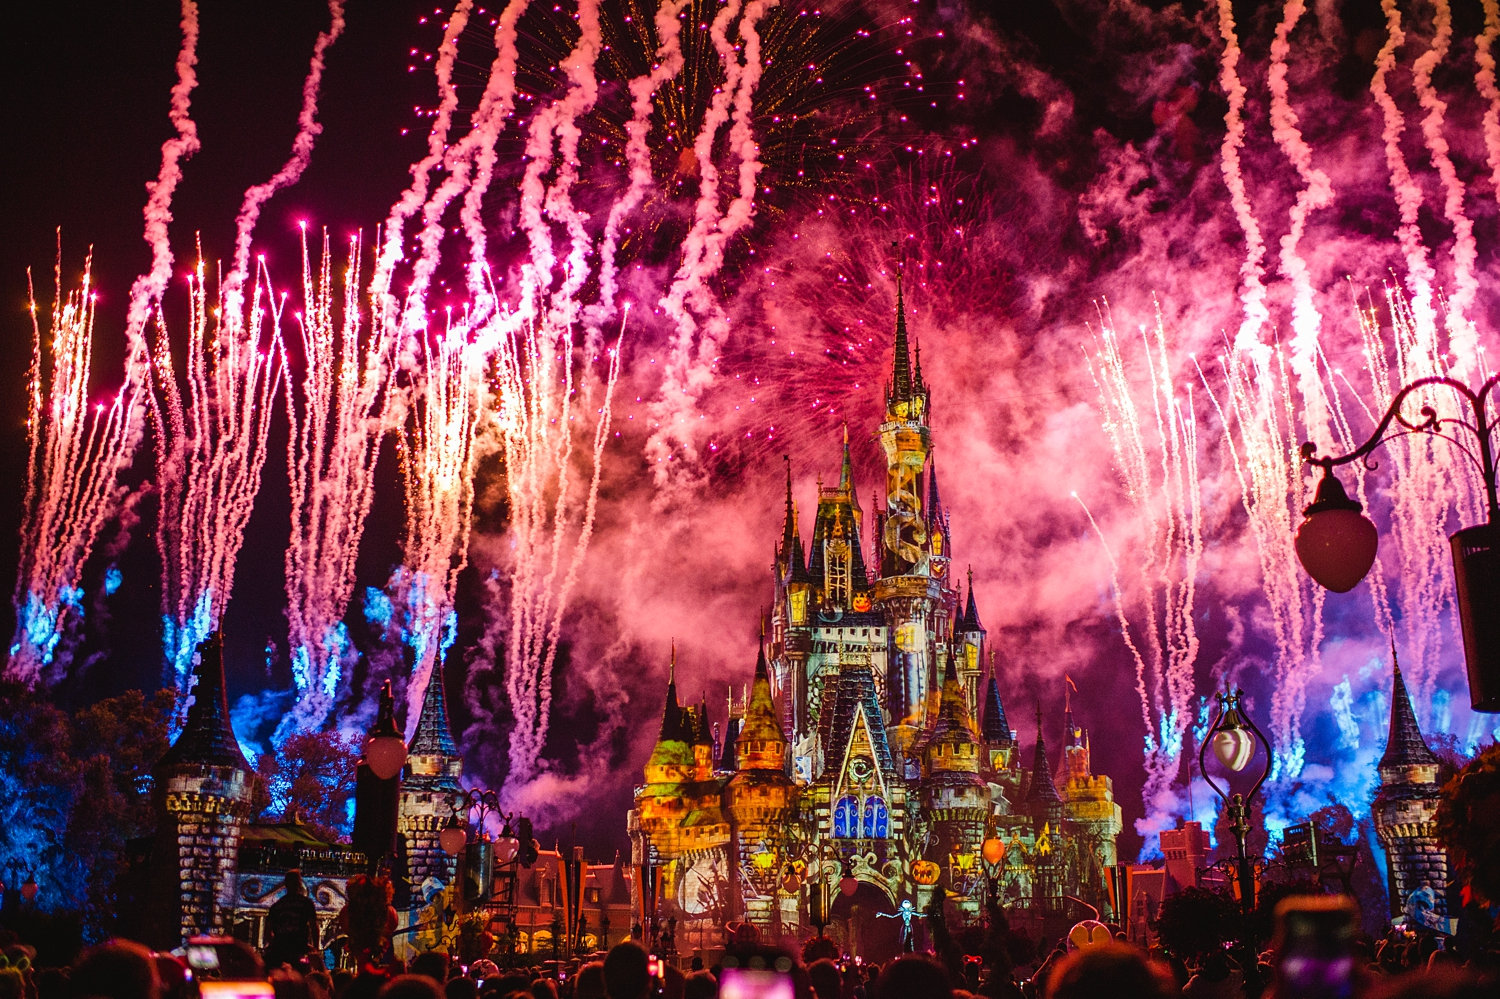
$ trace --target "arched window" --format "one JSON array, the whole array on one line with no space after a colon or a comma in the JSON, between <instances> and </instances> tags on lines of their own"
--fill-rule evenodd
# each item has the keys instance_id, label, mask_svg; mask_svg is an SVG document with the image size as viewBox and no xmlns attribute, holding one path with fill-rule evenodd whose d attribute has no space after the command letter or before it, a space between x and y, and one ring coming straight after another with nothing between
<instances>
[{"instance_id":1,"label":"arched window","mask_svg":"<svg viewBox=\"0 0 1500 999\"><path fill-rule=\"evenodd\" d=\"M868 838L875 838L882 839L887 838L889 830L888 809L882 797L872 796L865 800L863 816L863 837Z\"/></svg>"},{"instance_id":2,"label":"arched window","mask_svg":"<svg viewBox=\"0 0 1500 999\"><path fill-rule=\"evenodd\" d=\"M837 803L834 811L833 836L841 838L851 838L859 835L859 812L858 803L855 797L851 795L841 798Z\"/></svg>"}]
</instances>

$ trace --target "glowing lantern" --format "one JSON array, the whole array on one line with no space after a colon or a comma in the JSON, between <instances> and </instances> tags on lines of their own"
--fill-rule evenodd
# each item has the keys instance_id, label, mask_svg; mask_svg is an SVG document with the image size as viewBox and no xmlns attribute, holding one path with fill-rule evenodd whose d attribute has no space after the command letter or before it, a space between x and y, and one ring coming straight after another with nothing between
<instances>
[{"instance_id":1,"label":"glowing lantern","mask_svg":"<svg viewBox=\"0 0 1500 999\"><path fill-rule=\"evenodd\" d=\"M467 841L466 831L459 824L456 818L450 818L449 822L439 833L439 844L445 853L451 856L457 856L463 849Z\"/></svg>"},{"instance_id":2,"label":"glowing lantern","mask_svg":"<svg viewBox=\"0 0 1500 999\"><path fill-rule=\"evenodd\" d=\"M1006 850L1006 844L998 838L989 838L982 843L981 854L984 862L992 866L997 866L1002 863Z\"/></svg>"},{"instance_id":3,"label":"glowing lantern","mask_svg":"<svg viewBox=\"0 0 1500 999\"><path fill-rule=\"evenodd\" d=\"M508 829L506 834L502 834L495 842L495 856L498 863L503 864L508 864L514 861L519 851L520 844L518 839L512 835L508 835Z\"/></svg>"},{"instance_id":4,"label":"glowing lantern","mask_svg":"<svg viewBox=\"0 0 1500 999\"><path fill-rule=\"evenodd\" d=\"M1241 727L1223 728L1213 734L1211 741L1211 748L1215 755L1224 766L1235 772L1243 771L1254 755L1256 746L1254 738L1249 731Z\"/></svg>"},{"instance_id":5,"label":"glowing lantern","mask_svg":"<svg viewBox=\"0 0 1500 999\"><path fill-rule=\"evenodd\" d=\"M394 723L394 705L390 682L386 680L381 693L379 714L376 722L363 746L364 761L374 776L382 780L389 780L399 775L406 761L407 747Z\"/></svg>"},{"instance_id":6,"label":"glowing lantern","mask_svg":"<svg viewBox=\"0 0 1500 999\"><path fill-rule=\"evenodd\" d=\"M928 886L936 884L941 874L941 867L935 862L926 859L913 862L910 867L910 873L913 880L917 885Z\"/></svg>"},{"instance_id":7,"label":"glowing lantern","mask_svg":"<svg viewBox=\"0 0 1500 999\"><path fill-rule=\"evenodd\" d=\"M1296 532L1295 548L1299 561L1314 580L1331 591L1342 593L1353 589L1367 574L1375 559L1378 537L1375 525L1362 514L1362 506L1349 498L1342 485L1333 475L1331 467L1326 465L1313 501L1304 511L1304 520Z\"/></svg>"},{"instance_id":8,"label":"glowing lantern","mask_svg":"<svg viewBox=\"0 0 1500 999\"><path fill-rule=\"evenodd\" d=\"M846 897L852 896L857 891L858 885L858 880L852 876L845 876L840 880L839 887L840 894Z\"/></svg>"}]
</instances>

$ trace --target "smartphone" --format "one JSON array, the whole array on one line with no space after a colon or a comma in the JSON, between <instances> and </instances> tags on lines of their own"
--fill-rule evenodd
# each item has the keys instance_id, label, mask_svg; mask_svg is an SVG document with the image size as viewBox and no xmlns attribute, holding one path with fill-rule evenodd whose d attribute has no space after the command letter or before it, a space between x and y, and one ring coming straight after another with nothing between
<instances>
[{"instance_id":1,"label":"smartphone","mask_svg":"<svg viewBox=\"0 0 1500 999\"><path fill-rule=\"evenodd\" d=\"M663 969L661 960L655 953L648 956L648 975L652 980L659 981L663 978Z\"/></svg>"},{"instance_id":2,"label":"smartphone","mask_svg":"<svg viewBox=\"0 0 1500 999\"><path fill-rule=\"evenodd\" d=\"M1279 904L1276 911L1276 996L1286 999L1350 999L1356 992L1354 946L1357 929L1357 912L1352 902L1341 896L1308 897L1290 897Z\"/></svg>"},{"instance_id":3,"label":"smartphone","mask_svg":"<svg viewBox=\"0 0 1500 999\"><path fill-rule=\"evenodd\" d=\"M766 969L750 969L735 967L723 967L718 999L795 999L794 981L789 973Z\"/></svg>"},{"instance_id":4,"label":"smartphone","mask_svg":"<svg viewBox=\"0 0 1500 999\"><path fill-rule=\"evenodd\" d=\"M199 999L274 999L274 989L269 981L256 981L212 980L199 982Z\"/></svg>"}]
</instances>

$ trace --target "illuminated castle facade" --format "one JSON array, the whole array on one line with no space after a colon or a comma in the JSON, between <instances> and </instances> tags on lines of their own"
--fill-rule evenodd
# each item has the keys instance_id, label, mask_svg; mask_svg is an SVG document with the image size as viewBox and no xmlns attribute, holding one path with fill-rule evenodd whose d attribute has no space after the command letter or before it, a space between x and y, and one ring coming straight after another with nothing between
<instances>
[{"instance_id":1,"label":"illuminated castle facade","mask_svg":"<svg viewBox=\"0 0 1500 999\"><path fill-rule=\"evenodd\" d=\"M804 542L788 471L784 528L776 550L772 612L755 668L752 692L717 740L705 704L680 704L674 666L660 732L628 820L639 877L637 908L647 928L672 918L688 932L740 918L774 934L834 918L860 900L887 913L907 899L921 910L941 891L959 920L980 919L987 890L998 890L1009 904L1039 914L1064 915L1071 895L1107 909L1104 870L1114 862L1121 817L1109 777L1092 772L1087 733L1067 710L1058 782L1037 720L1036 750L1024 760L1002 702L1000 681L979 615L971 574L965 594L955 580L948 511L943 506L932 456L931 399L918 352L913 363L898 291L894 358L879 437L886 459L886 486L867 521L854 483L846 428L838 484L819 488L810 538ZM981 847L989 839L1005 846L1000 864L986 866Z\"/></svg>"}]
</instances>

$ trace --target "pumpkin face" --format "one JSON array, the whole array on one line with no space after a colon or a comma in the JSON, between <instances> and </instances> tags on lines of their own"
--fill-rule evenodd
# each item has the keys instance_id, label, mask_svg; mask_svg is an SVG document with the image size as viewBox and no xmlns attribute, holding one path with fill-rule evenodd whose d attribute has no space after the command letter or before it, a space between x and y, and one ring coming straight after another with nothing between
<instances>
[{"instance_id":1,"label":"pumpkin face","mask_svg":"<svg viewBox=\"0 0 1500 999\"><path fill-rule=\"evenodd\" d=\"M938 864L929 860L917 860L910 865L910 873L913 880L917 885L928 886L935 885L940 876L941 870Z\"/></svg>"}]
</instances>

